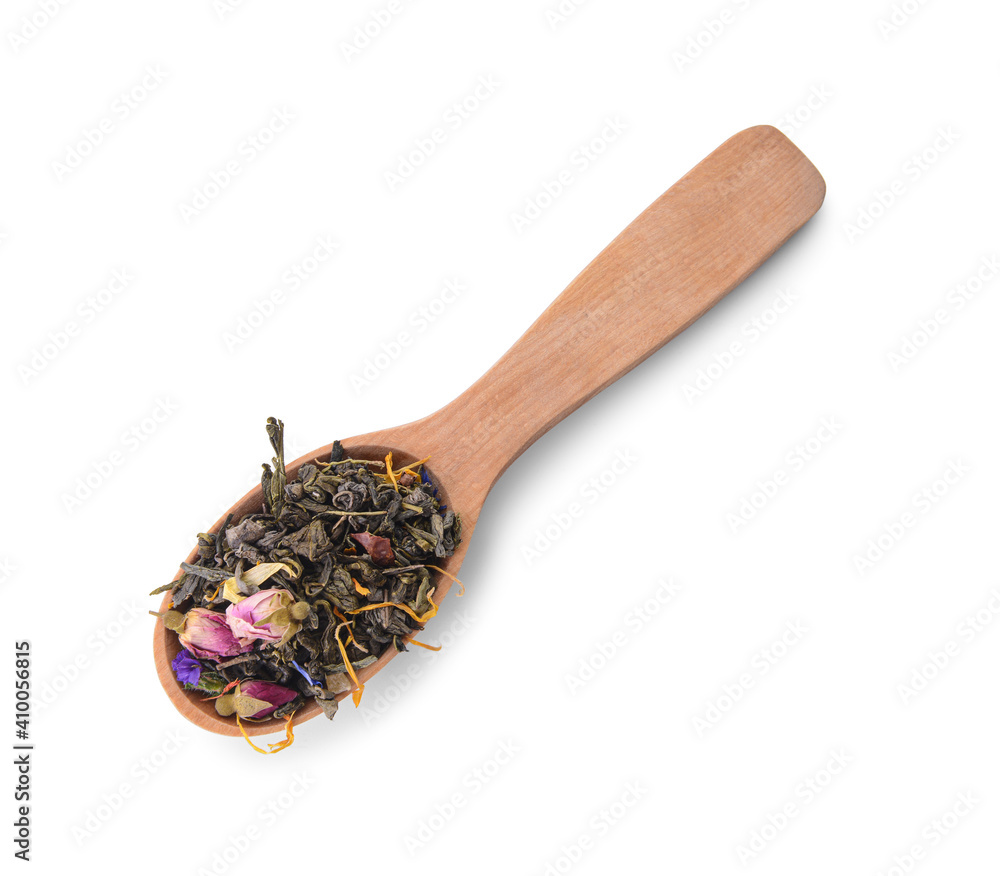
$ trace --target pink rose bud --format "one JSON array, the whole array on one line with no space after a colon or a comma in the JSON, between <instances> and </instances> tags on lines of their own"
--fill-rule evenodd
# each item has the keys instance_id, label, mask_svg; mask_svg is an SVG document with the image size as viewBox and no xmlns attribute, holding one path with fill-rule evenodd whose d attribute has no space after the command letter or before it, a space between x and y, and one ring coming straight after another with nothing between
<instances>
[{"instance_id":1,"label":"pink rose bud","mask_svg":"<svg viewBox=\"0 0 1000 876\"><path fill-rule=\"evenodd\" d=\"M198 658L216 660L221 657L233 657L251 650L249 646L244 645L237 640L227 622L226 615L196 606L187 612L183 628L177 635L181 645Z\"/></svg>"},{"instance_id":2,"label":"pink rose bud","mask_svg":"<svg viewBox=\"0 0 1000 876\"><path fill-rule=\"evenodd\" d=\"M293 700L297 696L296 692L275 683L258 680L242 681L239 687L241 695L268 703L268 707L263 709L248 717L259 719L267 716L279 707Z\"/></svg>"},{"instance_id":3,"label":"pink rose bud","mask_svg":"<svg viewBox=\"0 0 1000 876\"><path fill-rule=\"evenodd\" d=\"M287 591L280 588L263 590L229 606L226 615L230 629L243 645L249 646L258 640L272 643L281 641L293 621L289 612L283 612L280 617L267 622L267 618L283 608L289 608L294 602L294 597Z\"/></svg>"}]
</instances>

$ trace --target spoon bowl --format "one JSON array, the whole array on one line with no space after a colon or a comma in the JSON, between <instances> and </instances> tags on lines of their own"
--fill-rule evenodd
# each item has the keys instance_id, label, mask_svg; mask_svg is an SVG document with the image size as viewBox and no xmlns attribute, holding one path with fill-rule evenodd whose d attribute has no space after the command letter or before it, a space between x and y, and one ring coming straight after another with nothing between
<instances>
[{"instance_id":1,"label":"spoon bowl","mask_svg":"<svg viewBox=\"0 0 1000 876\"><path fill-rule=\"evenodd\" d=\"M233 719L218 715L214 703L199 692L185 690L176 678L171 663L181 649L177 634L171 631L158 619L154 635L154 659L159 680L173 703L184 717L201 727L222 735L239 736L241 732ZM349 459L381 461L392 451L394 464L402 468L426 457L407 452L378 439L388 433L355 437L341 443ZM230 514L237 521L247 514L259 511L264 503L261 487L256 485L217 521L210 531L219 532ZM462 514L462 538L453 555L438 562L450 575L456 575L465 555L474 523ZM289 482L295 478L303 464L329 459L333 446L329 444L295 460L285 467ZM286 720L272 718L259 721L244 721L243 728L248 736L256 736L283 730ZM390 646L375 663L357 671L358 680L363 684L388 664L398 652ZM453 507L451 494L436 474L437 470L428 463L424 468L433 481L442 505ZM293 725L321 714L321 709L314 699L307 699L305 705L294 714ZM435 601L439 604L451 589L452 580L441 575L435 590ZM171 595L167 592L159 609L161 613L171 608ZM191 564L198 563L198 550L196 546L184 562ZM336 696L339 701L350 695L349 691Z\"/></svg>"},{"instance_id":2,"label":"spoon bowl","mask_svg":"<svg viewBox=\"0 0 1000 876\"><path fill-rule=\"evenodd\" d=\"M443 501L463 518L461 544L441 568L457 576L488 493L509 465L539 437L603 389L631 370L717 303L767 259L817 212L825 196L825 182L810 161L775 127L761 126L747 129L726 141L643 212L582 272L495 365L457 399L423 420L342 441L352 459L381 460L391 451L395 462L410 463L430 456L427 469ZM180 649L177 637L158 620L154 636L154 660L163 687L181 714L203 728L231 737L240 733L233 718L222 718L202 694L183 690L169 665ZM235 520L262 507L263 499L259 484L229 510ZM291 480L303 463L329 459L331 444L292 462L286 469ZM283 720L244 723L248 736L278 731ZM381 670L396 653L391 647L378 661L357 674L362 684ZM311 699L292 719L297 724L322 712ZM450 588L451 580L441 575L434 594L438 605ZM211 530L218 533L228 513ZM171 607L167 593L161 611ZM196 563L196 549L186 561Z\"/></svg>"}]
</instances>

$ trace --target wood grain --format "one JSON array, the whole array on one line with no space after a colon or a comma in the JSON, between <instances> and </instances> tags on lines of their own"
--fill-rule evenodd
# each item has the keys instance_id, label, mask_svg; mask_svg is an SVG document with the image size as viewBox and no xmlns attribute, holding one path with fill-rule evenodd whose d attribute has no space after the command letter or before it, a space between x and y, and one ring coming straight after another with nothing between
<instances>
[{"instance_id":1,"label":"wood grain","mask_svg":"<svg viewBox=\"0 0 1000 876\"><path fill-rule=\"evenodd\" d=\"M448 504L463 514L463 543L445 568L457 575L487 494L507 467L546 431L641 362L706 312L754 271L817 212L825 197L825 183L815 167L784 135L771 126L746 129L723 144L660 197L594 259L487 374L446 407L417 422L349 439L343 445L357 458L382 459L390 450L404 462L431 455L430 473L443 490ZM234 721L217 716L213 705L180 689L168 664L178 650L176 638L158 623L153 646L160 681L179 711L199 726L226 735L239 735ZM237 516L261 505L259 485L233 507ZM289 465L290 478L302 463L329 455L329 444ZM281 722L269 721L248 728L251 735L275 731ZM385 666L392 653L360 674L363 682ZM296 717L296 723L320 713L311 702ZM451 584L444 580L436 596L445 596Z\"/></svg>"}]
</instances>

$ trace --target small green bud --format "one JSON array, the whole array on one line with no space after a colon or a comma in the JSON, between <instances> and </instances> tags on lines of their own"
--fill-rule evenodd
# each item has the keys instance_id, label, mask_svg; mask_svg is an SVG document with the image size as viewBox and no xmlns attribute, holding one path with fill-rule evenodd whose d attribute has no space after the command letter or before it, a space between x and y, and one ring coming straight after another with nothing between
<instances>
[{"instance_id":1,"label":"small green bud","mask_svg":"<svg viewBox=\"0 0 1000 876\"><path fill-rule=\"evenodd\" d=\"M182 631L186 620L186 616L175 610L168 610L163 616L164 625L169 629L176 632Z\"/></svg>"},{"instance_id":2,"label":"small green bud","mask_svg":"<svg viewBox=\"0 0 1000 876\"><path fill-rule=\"evenodd\" d=\"M290 623L289 609L282 607L273 612L257 623L263 626L269 624L281 626L285 626Z\"/></svg>"}]
</instances>

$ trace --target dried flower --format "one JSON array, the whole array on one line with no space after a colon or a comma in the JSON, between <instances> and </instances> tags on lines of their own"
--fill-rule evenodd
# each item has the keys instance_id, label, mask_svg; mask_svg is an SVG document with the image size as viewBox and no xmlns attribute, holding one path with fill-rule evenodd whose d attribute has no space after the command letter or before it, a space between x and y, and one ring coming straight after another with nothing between
<instances>
[{"instance_id":1,"label":"dried flower","mask_svg":"<svg viewBox=\"0 0 1000 876\"><path fill-rule=\"evenodd\" d=\"M225 614L197 607L186 612L184 625L178 636L181 645L197 658L216 660L220 657L237 656L249 650L251 646L245 645L238 641L230 628Z\"/></svg>"},{"instance_id":2,"label":"dried flower","mask_svg":"<svg viewBox=\"0 0 1000 876\"><path fill-rule=\"evenodd\" d=\"M302 675L311 686L317 687L321 687L321 684L312 678L305 669L294 660L290 662L294 668Z\"/></svg>"},{"instance_id":3,"label":"dried flower","mask_svg":"<svg viewBox=\"0 0 1000 876\"><path fill-rule=\"evenodd\" d=\"M259 719L269 716L275 709L292 701L298 696L296 692L275 683L258 680L241 681L234 693L228 693L215 699L216 708L220 715L227 716L235 714L243 718Z\"/></svg>"},{"instance_id":4,"label":"dried flower","mask_svg":"<svg viewBox=\"0 0 1000 876\"><path fill-rule=\"evenodd\" d=\"M243 695L269 704L266 708L247 717L258 719L265 717L277 708L295 699L298 694L294 691L277 684L260 680L253 680L241 683L239 689Z\"/></svg>"},{"instance_id":5,"label":"dried flower","mask_svg":"<svg viewBox=\"0 0 1000 876\"><path fill-rule=\"evenodd\" d=\"M376 536L367 532L351 533L352 538L366 550L374 563L378 566L386 567L392 564L394 560L394 554L389 539L381 536Z\"/></svg>"},{"instance_id":6,"label":"dried flower","mask_svg":"<svg viewBox=\"0 0 1000 876\"><path fill-rule=\"evenodd\" d=\"M174 662L174 672L185 689L205 692L222 715L229 717L255 750L244 723L248 719L286 717L286 740L265 746L275 752L293 742L292 719L303 698L314 698L329 718L337 709L336 697L351 692L357 705L363 691L359 674L391 649L404 651L424 622L435 615L440 577L454 578L439 566L442 559L453 555L462 535L459 517L437 499L437 489L425 470L426 458L405 465L394 464L392 452L382 461L350 458L339 441L332 444L328 459L305 462L291 476L286 473L282 422L270 417L266 428L274 454L261 477L263 505L240 518L229 516L215 532L199 533L196 562L181 563L182 575L153 593L171 592L167 611L155 612L166 629L177 633L185 650Z\"/></svg>"},{"instance_id":7,"label":"dried flower","mask_svg":"<svg viewBox=\"0 0 1000 876\"><path fill-rule=\"evenodd\" d=\"M232 603L240 602L249 595L258 592L260 586L279 572L284 572L293 577L297 576L295 570L290 566L284 563L262 563L244 572L238 582L235 576L226 580L223 585L223 596Z\"/></svg>"},{"instance_id":8,"label":"dried flower","mask_svg":"<svg viewBox=\"0 0 1000 876\"><path fill-rule=\"evenodd\" d=\"M182 649L173 660L171 665L179 682L183 684L197 685L201 676L202 666L192 656L189 651Z\"/></svg>"},{"instance_id":9,"label":"dried flower","mask_svg":"<svg viewBox=\"0 0 1000 876\"><path fill-rule=\"evenodd\" d=\"M284 643L301 628L301 621L309 611L308 603L296 603L293 595L285 590L276 588L260 591L228 607L225 613L232 632L244 646L251 646L257 640L269 643Z\"/></svg>"}]
</instances>

